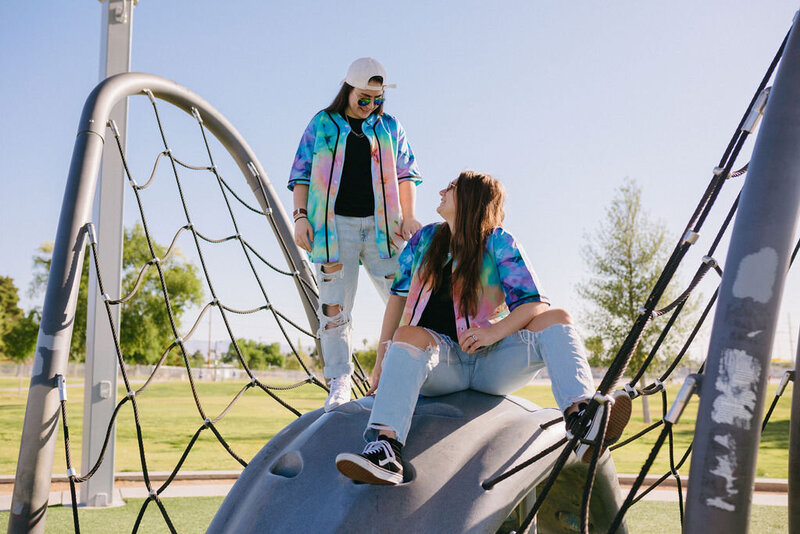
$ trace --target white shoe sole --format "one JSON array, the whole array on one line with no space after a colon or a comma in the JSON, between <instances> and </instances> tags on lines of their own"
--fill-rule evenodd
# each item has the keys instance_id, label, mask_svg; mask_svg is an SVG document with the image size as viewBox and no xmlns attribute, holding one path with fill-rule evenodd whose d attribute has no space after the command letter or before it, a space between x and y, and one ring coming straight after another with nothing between
<instances>
[{"instance_id":1,"label":"white shoe sole","mask_svg":"<svg viewBox=\"0 0 800 534\"><path fill-rule=\"evenodd\" d=\"M619 391L614 394L615 403L611 406L609 416L603 447L600 454L602 455L606 448L618 441L630 419L632 408L632 401L629 395L623 391ZM590 463L594 450L594 446L587 443L581 443L575 450L577 456L585 463ZM596 413L593 422L592 427L587 434L587 439L595 439L588 437L598 434L601 417L601 410L605 409L601 405Z\"/></svg>"},{"instance_id":2,"label":"white shoe sole","mask_svg":"<svg viewBox=\"0 0 800 534\"><path fill-rule=\"evenodd\" d=\"M385 485L395 485L400 484L403 480L402 473L395 473L375 465L363 457L359 455L351 453L342 453L336 456L336 465L338 470L345 476L355 481L372 484Z\"/></svg>"}]
</instances>

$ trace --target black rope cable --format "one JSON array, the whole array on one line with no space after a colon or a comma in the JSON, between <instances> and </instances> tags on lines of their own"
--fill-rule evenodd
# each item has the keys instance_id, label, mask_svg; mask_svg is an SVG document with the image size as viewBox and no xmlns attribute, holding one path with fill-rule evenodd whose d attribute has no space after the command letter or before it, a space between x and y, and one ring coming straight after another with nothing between
<instances>
[{"instance_id":1,"label":"black rope cable","mask_svg":"<svg viewBox=\"0 0 800 534\"><path fill-rule=\"evenodd\" d=\"M761 432L763 434L769 420L779 400L782 396L785 389L785 385L790 381L794 382L795 378L795 370L789 370L785 372L784 378L787 382L782 381L766 414L762 423Z\"/></svg>"},{"instance_id":2,"label":"black rope cable","mask_svg":"<svg viewBox=\"0 0 800 534\"><path fill-rule=\"evenodd\" d=\"M128 181L131 186L136 190L143 190L148 188L152 183L155 177L161 158L167 155L165 152L160 152L157 156L152 170L150 175L148 179L143 186L138 185L135 181L130 174L127 175Z\"/></svg>"},{"instance_id":3,"label":"black rope cable","mask_svg":"<svg viewBox=\"0 0 800 534\"><path fill-rule=\"evenodd\" d=\"M568 438L564 437L549 447L546 448L529 459L523 462L506 472L490 480L482 482L482 486L484 490L490 490L498 483L508 478L560 448L569 441Z\"/></svg>"},{"instance_id":4,"label":"black rope cable","mask_svg":"<svg viewBox=\"0 0 800 534\"><path fill-rule=\"evenodd\" d=\"M240 235L239 227L229 200L220 179L207 138L204 125L199 112L196 108L193 108L193 113L198 122L203 140L209 160L211 164L211 170L217 179L218 184L226 206L237 234ZM247 248L240 239L240 245L253 275L266 302L269 303L270 301L262 282L254 266ZM288 342L294 355L307 375L312 375L311 371L302 360L286 334L285 330L279 320L277 311L270 307L272 313L281 330ZM292 322L293 326L308 334L305 330L300 329L300 327ZM271 210L269 208L267 218L271 221ZM223 315L223 319L227 326L227 320ZM294 270L297 271L296 267L290 262ZM155 103L152 98L154 108L156 108ZM275 231L276 236L281 233ZM236 346L237 353L239 351L238 346ZM281 315L286 321L285 316Z\"/></svg>"},{"instance_id":5,"label":"black rope cable","mask_svg":"<svg viewBox=\"0 0 800 534\"><path fill-rule=\"evenodd\" d=\"M664 427L658 437L655 444L651 450L651 452L642 468L633 485L614 518L608 532L613 533L618 529L627 510L631 505L634 497L644 481L646 475L655 460L659 450L665 439L669 431L670 423L666 421Z\"/></svg>"},{"instance_id":6,"label":"black rope cable","mask_svg":"<svg viewBox=\"0 0 800 534\"><path fill-rule=\"evenodd\" d=\"M590 503L593 486L599 458L602 451L602 446L607 429L609 420L609 412L613 403L610 399L606 399L601 419L600 431L598 433L598 438L599 443L594 447L588 468L581 501L581 534L589 534L589 519Z\"/></svg>"},{"instance_id":7,"label":"black rope cable","mask_svg":"<svg viewBox=\"0 0 800 534\"><path fill-rule=\"evenodd\" d=\"M263 210L253 207L239 196L231 186L217 173L218 178L220 182L232 195L241 205L250 211L257 214L267 216L270 215ZM209 170L213 170L213 168L209 168Z\"/></svg>"},{"instance_id":8,"label":"black rope cable","mask_svg":"<svg viewBox=\"0 0 800 534\"><path fill-rule=\"evenodd\" d=\"M203 272L210 291L214 299L219 300L212 283L201 247L191 219L178 172L173 159L173 155L168 145L155 98L151 91L145 91L153 108L160 135L165 148L169 155L178 192L187 222L191 227L193 238ZM220 307L220 314L236 352L238 360L251 380L255 377L246 362L237 343L227 316L224 310ZM189 381L198 410L203 419L207 418L200 404L193 378L192 378L186 352L181 342L181 352L189 375ZM162 284L162 288L167 306L169 319L176 336L175 323L162 273L158 264ZM270 388L265 387L258 381L260 388L278 402L299 417L300 413L274 394ZM269 301L248 254L244 253L259 285L265 300ZM292 346L281 323L276 320L284 336ZM307 374L312 374L302 361L297 357ZM206 146L208 146L204 130L201 128ZM230 211L230 205L225 195L224 199ZM238 233L238 226L233 216L233 222ZM120 147L120 156L125 159L124 154ZM216 176L216 167L213 167L213 157L211 162ZM118 146L121 146L118 140ZM142 210L142 219L144 215Z\"/></svg>"},{"instance_id":9,"label":"black rope cable","mask_svg":"<svg viewBox=\"0 0 800 534\"><path fill-rule=\"evenodd\" d=\"M184 210L187 217L187 225L181 228L174 238L164 258L159 259L155 253L155 249L151 239L138 190L144 189L136 185L129 171L118 134L116 139L128 180L133 187L141 217L149 250L153 259L141 268L132 292L124 298L112 300L107 296L104 289L95 242L91 242L91 251L98 277L98 286L103 297L104 305L110 323L119 365L127 393L117 406L108 427L104 444L97 462L91 471L84 477L79 477L85 480L92 476L103 460L113 426L120 408L126 401L131 400L136 428L139 454L146 486L150 495L138 515L133 531L137 531L144 512L150 500L155 501L170 530L175 533L174 526L158 497L158 493L165 488L178 472L199 434L195 435L188 445L180 462L174 470L168 482L157 491L153 490L149 477L144 449L140 419L136 399L136 393L131 389L131 385L126 373L124 361L119 344L119 337L113 322L110 306L124 303L137 293L142 283L144 275L150 266L156 266L171 326L176 339L162 355L158 365L163 362L169 352L177 345L180 349L189 378L198 412L207 420L192 380L191 369L182 338L178 337L177 327L169 300L169 296L161 264L171 252L180 233L186 229L191 229L199 252L202 256L188 212L182 193L180 182L175 165L178 158L173 157L165 139L158 114L156 109L156 116L161 134L166 148L163 155L169 155L175 176ZM257 385L274 397L266 385L259 382L255 377L251 375L251 383L244 387L215 420L218 420L225 416L247 388ZM213 423L209 422L207 426L226 450L242 465L247 465L230 447L225 440L214 427ZM207 304L185 339L194 333L200 320L210 305ZM144 390L153 378L159 366L157 366L139 391ZM313 383L317 385L322 385L314 376L297 384ZM71 465L71 453L69 448L68 433L66 447L68 465ZM276 398L282 404L299 416L299 412ZM67 429L66 411L62 410L63 421ZM73 490L73 505L77 506L77 500ZM158 164L158 158L153 173L149 182L151 182ZM203 265L207 281L210 285L208 274ZM70 477L73 482L79 478L74 476Z\"/></svg>"},{"instance_id":10,"label":"black rope cable","mask_svg":"<svg viewBox=\"0 0 800 534\"><path fill-rule=\"evenodd\" d=\"M600 393L607 394L620 377L631 357L645 327L651 318L656 305L673 274L691 244L682 237L661 274L646 303L644 312L635 323L605 376L599 389ZM730 170L749 133L741 131L741 127L759 95L768 81L782 51L785 39L760 86L753 97L720 163L721 172L715 174L687 226L687 233L690 228L698 234L721 190L723 183L731 174ZM674 303L658 313L659 316L675 308L677 310L669 324L670 328L687 297L710 267L701 267L702 274L695 277L689 289ZM581 422L588 420L593 417L597 402L593 399ZM540 494L528 519L532 519L539 507L539 502L545 497ZM563 467L563 463L554 467L548 482L554 479L553 475ZM734 173L737 177L747 171L748 164ZM730 214L720 233L724 232L730 219ZM718 245L720 235L712 245L712 249ZM674 457L672 457L671 468L675 473ZM662 397L666 403L666 392L662 390ZM658 344L662 341L665 335L663 331ZM639 373L643 373L647 366L643 366ZM667 432L671 439L672 433L670 428ZM659 439L663 443L664 431ZM722 274L718 267L714 266L718 273ZM658 427L658 423L646 431ZM677 358L672 367L677 364ZM549 484L544 486L549 490Z\"/></svg>"},{"instance_id":11,"label":"black rope cable","mask_svg":"<svg viewBox=\"0 0 800 534\"><path fill-rule=\"evenodd\" d=\"M644 306L645 311L637 320L609 368L601 383L599 390L603 395L607 394L621 378L653 310L678 266L691 244L685 241L682 236ZM774 69L783 51L788 36L788 32L776 55L761 82L743 116L730 143L723 156L720 163L721 172L714 174L686 229L698 233L730 173L731 169L749 134L741 129L754 104L771 77Z\"/></svg>"},{"instance_id":12,"label":"black rope cable","mask_svg":"<svg viewBox=\"0 0 800 534\"><path fill-rule=\"evenodd\" d=\"M72 467L69 434L69 427L66 412L66 383L63 375L58 374L54 377L58 384L60 397L60 408L64 438L66 464L72 502L72 512L74 529L76 534L80 534L80 528L77 507L77 500L75 486L75 474Z\"/></svg>"},{"instance_id":13,"label":"black rope cable","mask_svg":"<svg viewBox=\"0 0 800 534\"><path fill-rule=\"evenodd\" d=\"M137 403L135 397L131 393L130 383L126 372L117 329L113 317L108 299L104 297L104 306L109 323L120 372L131 402L138 444L140 460L144 481L148 491L152 491L152 486L150 481L144 454L144 445L142 437L142 432ZM97 243L92 239L90 245L92 256L96 271L98 287L102 295L106 295L99 263L99 257L97 251ZM117 138L118 146L121 146L118 136ZM72 505L78 505L75 501Z\"/></svg>"}]
</instances>

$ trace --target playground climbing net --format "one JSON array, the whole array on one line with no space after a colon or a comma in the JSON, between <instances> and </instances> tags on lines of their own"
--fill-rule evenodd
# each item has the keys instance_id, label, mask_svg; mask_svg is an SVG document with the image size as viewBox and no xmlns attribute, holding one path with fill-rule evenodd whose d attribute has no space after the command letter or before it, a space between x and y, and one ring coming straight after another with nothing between
<instances>
[{"instance_id":1,"label":"playground climbing net","mask_svg":"<svg viewBox=\"0 0 800 534\"><path fill-rule=\"evenodd\" d=\"M80 532L75 485L91 478L103 461L117 416L125 404L130 404L133 412L144 482L149 493L138 514L132 531L137 532L149 503L155 503L171 532L176 531L160 496L180 471L189 453L203 431L209 430L232 458L243 466L248 465L222 435L216 426L249 389L258 389L298 417L302 414L279 397L279 392L310 384L325 388L291 341L287 326L315 339L314 333L303 328L274 306L267 293L267 287L255 266L260 263L279 275L296 280L303 299L316 304L316 288L298 275L298 266L290 263L289 270L282 270L267 260L241 232L233 207L236 202L275 228L272 211L255 167L251 165L249 170L261 185L260 198L266 208L255 207L243 200L223 177L215 163L201 114L195 107L192 113L200 129L209 163L205 165L191 165L180 160L170 148L161 120L155 94L145 89L153 109L164 149L156 157L152 174L142 186L138 184L131 173L116 125L111 121L108 126L115 138L128 182L135 197L151 260L142 266L133 289L129 294L116 299L109 297L103 284L97 253L98 244L91 224L86 228L91 254L97 273L97 281L113 336L115 351L126 394L118 403L108 424L104 445L96 463L81 477L75 472L71 456L65 384L62 376L58 377L67 466L72 497L75 532ZM736 160L763 109L769 82L783 51L785 39L758 88L712 176L711 180L633 326L601 383L574 437L563 439L552 447L483 485L486 490L512 476L520 476L528 466L555 450L563 449L548 478L537 491L536 501L522 524L521 532L527 531L572 451L588 428L588 423L600 405L612 403L610 395L622 378L645 329L654 327L659 318L669 316L643 364L623 387L632 398L660 394L662 418L638 433L610 448L618 449L662 427L654 445L609 531L614 532L630 507L671 476L675 479L679 497L680 515L683 522L683 484L679 470L689 457L691 446L679 454L675 447L673 429L694 390L694 375L690 375L671 406L664 384L681 362L712 309L717 297L717 291L709 298L696 324L664 372L649 385L636 387L654 361L659 350L698 284L712 270L721 276L723 268L714 255L737 209L738 197L733 202L720 228L686 289L674 302L659 310L656 306L688 250L694 243L724 185L732 179L746 174L747 165L734 171ZM144 394L167 357L174 349L179 352L187 373L200 424L165 482L155 488L148 473L137 398ZM126 372L126 360L113 319L112 307L122 305L135 297L147 272L152 269L156 270L174 339L164 350L151 375L138 389L134 389ZM215 307L221 316L237 359L249 379L221 412L213 417L208 414L198 393L186 344L196 331L202 318ZM235 336L229 316L267 312L274 319L292 353L306 374L305 379L290 385L269 385L258 379L248 365ZM180 333L168 290L162 265L174 251L178 238L184 231L190 234L211 296L186 334ZM248 309L238 309L218 298L200 242L209 245L238 242L263 299L263 305ZM186 221L176 232L166 253L159 257L143 206L143 192L153 184L161 159L169 161ZM206 172L217 185L235 230L234 234L214 239L202 232L191 218L180 170ZM581 532L589 531L588 514L594 476L603 446L601 432L595 447L582 497L581 514ZM670 470L641 492L645 478L666 442L668 448ZM762 432L787 383L795 378L793 372L787 372L763 421ZM363 368L357 362L355 387L362 395L369 388ZM791 255L792 264L800 247L800 241ZM603 413L602 426L606 425L607 408Z\"/></svg>"},{"instance_id":2,"label":"playground climbing net","mask_svg":"<svg viewBox=\"0 0 800 534\"><path fill-rule=\"evenodd\" d=\"M745 142L754 129L764 109L769 91L768 86L788 39L787 34L738 125L719 163L714 169L710 182L647 300L640 309L640 314L615 357L581 421L582 429L575 432L572 440L567 438L503 474L482 484L487 490L511 476L516 475L551 452L566 444L547 479L537 491L536 500L521 525L520 532L527 532L572 451L588 430L588 425L600 405L605 405L601 420L602 429L596 442L581 500L581 533L589 533L589 506L594 478L607 424L608 409L613 402L609 394L621 380L645 329L652 326L659 317L670 315L642 365L622 387L632 398L661 394L662 418L636 434L609 448L613 450L623 447L662 426L648 457L608 530L611 534L619 528L628 509L671 476L676 480L681 525L684 521L683 484L679 470L690 456L692 443L679 455L676 450L673 430L696 387L697 376L703 372L704 363L699 366L696 374L689 375L670 407L664 384L683 359L712 309L718 294L718 288L709 299L694 327L665 371L651 383L642 387L635 387L651 365L687 301L705 275L712 269L722 276L722 268L714 255L736 212L740 194L736 196L716 235L687 288L675 301L662 309L655 308L688 250L697 240L699 233L723 187L729 180L746 174L748 164L734 171L736 160ZM663 447L668 442L669 470L648 487L640 491L647 475ZM776 405L789 381L795 381L794 371L786 371L760 427L763 432ZM800 249L800 240L793 249L789 265L793 264Z\"/></svg>"},{"instance_id":3,"label":"playground climbing net","mask_svg":"<svg viewBox=\"0 0 800 534\"><path fill-rule=\"evenodd\" d=\"M97 272L98 291L101 295L112 334L119 371L126 393L117 404L108 424L102 449L96 461L86 474L79 476L73 467L71 452L64 376L58 375L67 467L73 506L74 531L80 532L75 485L91 478L103 462L117 417L124 405L129 404L132 408L144 481L149 495L142 505L133 528L135 533L149 504L154 502L171 532L176 531L160 496L175 478L202 432L209 430L231 457L244 467L248 464L223 436L217 426L249 389L260 390L298 417L302 414L277 394L309 383L326 390L325 384L317 378L291 339L287 326L312 339L316 339L315 334L302 327L274 306L268 294L266 284L255 265L259 262L280 276L296 280L302 298L315 307L318 294L315 286L299 275L299 266L290 263L290 270L282 270L269 261L242 233L232 204L237 203L247 210L261 217L275 229L273 214L256 168L251 164L248 169L261 186L260 193L265 209L255 207L243 199L222 175L215 162L202 116L197 108L192 108L192 113L200 129L209 163L205 165L191 165L177 158L169 146L155 95L149 90L143 90L152 105L163 149L156 157L152 172L145 184L139 185L130 170L119 131L114 122L109 120L108 129L113 133L128 183L135 198L142 227L151 259L141 266L132 289L128 294L115 299L110 297L105 288L98 255L98 244L94 227L91 223L86 227L91 257ZM159 487L154 486L148 471L139 407L137 401L156 377L169 354L176 349L179 353L186 371L200 423L168 477ZM136 298L148 271L155 269L174 340L164 350L146 381L135 390L128 376L126 356L121 348L120 333L114 324L112 307L122 305ZM221 316L236 358L249 379L216 417L209 415L202 402L192 370L192 360L186 344L196 332L204 317L215 307ZM270 385L257 378L247 363L229 315L246 315L260 312L271 315L295 358L306 375L305 379L289 385ZM178 239L184 231L190 234L198 256L202 274L212 299L203 306L190 329L184 334L179 333L179 322L171 304L164 266L167 259L176 252ZM263 300L263 305L248 309L237 309L219 298L201 244L215 245L233 241L238 242ZM144 208L143 194L156 180L158 167L163 158L169 161L186 223L178 229L165 253L159 255ZM180 169L205 172L217 185L235 233L221 238L212 238L202 232L193 221L184 191L185 185L180 173ZM363 395L369 387L364 370L356 358L354 391ZM280 233L275 231L279 244L285 249L286 245Z\"/></svg>"}]
</instances>

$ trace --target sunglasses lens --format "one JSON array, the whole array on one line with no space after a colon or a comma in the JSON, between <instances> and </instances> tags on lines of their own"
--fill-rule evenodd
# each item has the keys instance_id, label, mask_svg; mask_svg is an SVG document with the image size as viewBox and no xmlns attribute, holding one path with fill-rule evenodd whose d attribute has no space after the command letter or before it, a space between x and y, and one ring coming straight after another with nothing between
<instances>
[{"instance_id":1,"label":"sunglasses lens","mask_svg":"<svg viewBox=\"0 0 800 534\"><path fill-rule=\"evenodd\" d=\"M382 97L378 97L374 99L374 102L376 106L379 106L384 103L385 99Z\"/></svg>"},{"instance_id":2,"label":"sunglasses lens","mask_svg":"<svg viewBox=\"0 0 800 534\"><path fill-rule=\"evenodd\" d=\"M371 101L371 99L365 98L359 98L357 102L359 106L364 107L369 105Z\"/></svg>"}]
</instances>

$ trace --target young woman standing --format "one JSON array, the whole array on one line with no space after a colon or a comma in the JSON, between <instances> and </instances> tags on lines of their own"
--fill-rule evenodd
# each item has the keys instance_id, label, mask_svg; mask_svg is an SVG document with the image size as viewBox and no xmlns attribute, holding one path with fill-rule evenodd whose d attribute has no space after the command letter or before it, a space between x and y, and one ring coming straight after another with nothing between
<instances>
[{"instance_id":1,"label":"young woman standing","mask_svg":"<svg viewBox=\"0 0 800 534\"><path fill-rule=\"evenodd\" d=\"M315 115L303 133L289 178L288 188L293 192L296 245L310 253L311 261L316 264L320 303L319 316L321 346L325 363L324 374L329 383L330 393L325 404L326 411L350 400L352 365L351 321L360 264L364 266L382 298L386 303L397 266L397 256L405 241L421 227L415 216L415 186L421 183L421 175L404 131L398 120L383 111L386 87L386 71L376 59L360 58L352 63L337 95L329 106Z\"/></svg>"}]
</instances>

